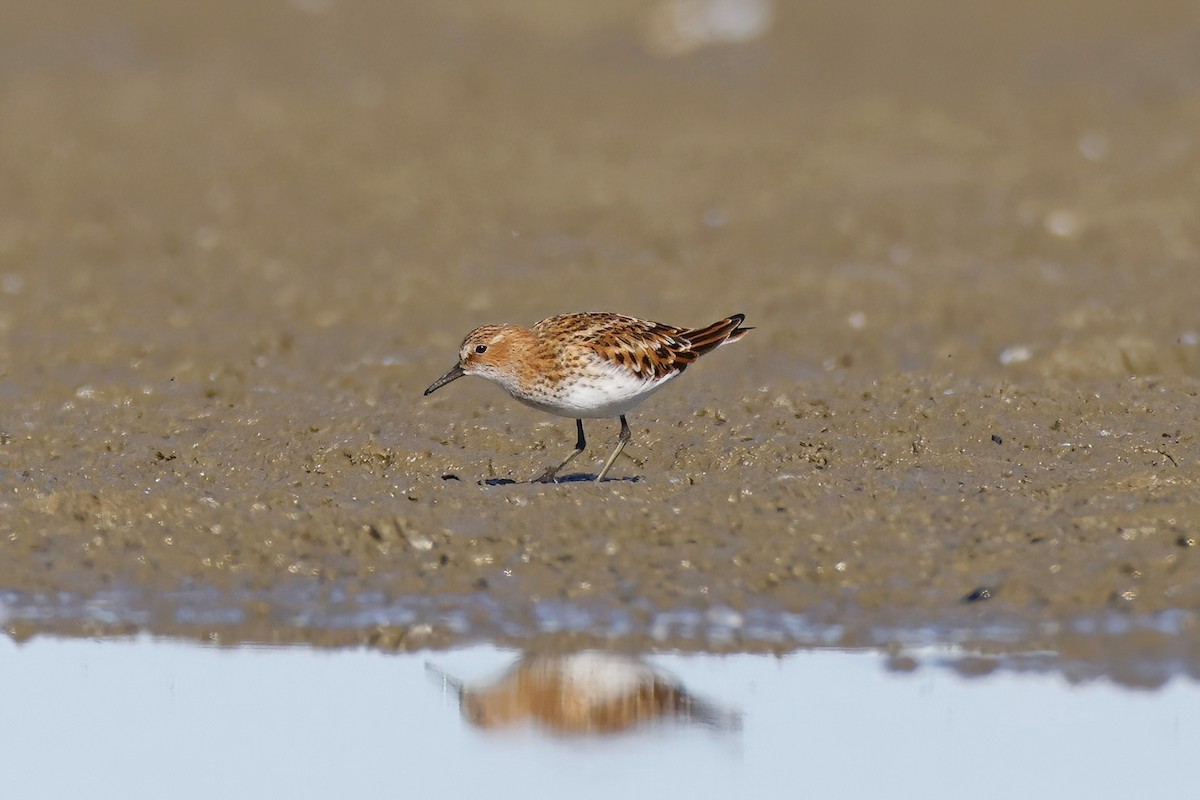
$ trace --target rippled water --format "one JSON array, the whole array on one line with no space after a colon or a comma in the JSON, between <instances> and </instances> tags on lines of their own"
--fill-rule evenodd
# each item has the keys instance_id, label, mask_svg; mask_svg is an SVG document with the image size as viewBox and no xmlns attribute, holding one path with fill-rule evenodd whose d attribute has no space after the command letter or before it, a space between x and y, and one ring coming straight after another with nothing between
<instances>
[{"instance_id":1,"label":"rippled water","mask_svg":"<svg viewBox=\"0 0 1200 800\"><path fill-rule=\"evenodd\" d=\"M516 603L489 594L387 597L380 593L351 593L334 586L311 586L304 591L282 588L256 592L224 591L209 587L155 594L133 587L109 589L87 597L67 591L32 593L0 590L0 625L18 626L23 634L71 635L151 628L156 625L185 630L214 643L258 642L340 644L371 640L371 631L394 630L405 648L460 646L483 641L518 647L549 638L618 644L625 649L773 650L790 651L799 648L881 648L908 658L913 651L940 653L941 664L969 673L1003 668L1058 671L1076 680L1107 677L1132 686L1158 687L1176 677L1199 678L1190 638L1200 616L1193 610L1178 609L1137 616L1109 613L1080 615L1067 620L972 615L969 609L936 623L903 612L867 619L848 612L791 613L764 607L658 608L641 599L632 604L578 603L554 599ZM269 637L247 625L265 603L270 609Z\"/></svg>"},{"instance_id":2,"label":"rippled water","mask_svg":"<svg viewBox=\"0 0 1200 800\"><path fill-rule=\"evenodd\" d=\"M367 650L324 651L299 648L222 648L151 639L90 641L38 638L20 645L0 638L6 724L0 731L0 768L8 797L93 797L98 786L127 798L379 796L520 797L916 796L957 798L1186 796L1192 781L1183 769L1200 747L1200 684L1177 678L1156 691L1132 690L1102 681L1073 685L1055 673L1001 671L978 679L932 665L898 671L882 653L815 650L785 656L627 656L593 653L562 662L484 647L437 653L391 655ZM686 696L688 712L608 716L625 724L590 733L565 723L583 691L619 710L623 690L649 675L669 686L668 699ZM917 660L933 665L953 652L942 649L919 653Z\"/></svg>"}]
</instances>

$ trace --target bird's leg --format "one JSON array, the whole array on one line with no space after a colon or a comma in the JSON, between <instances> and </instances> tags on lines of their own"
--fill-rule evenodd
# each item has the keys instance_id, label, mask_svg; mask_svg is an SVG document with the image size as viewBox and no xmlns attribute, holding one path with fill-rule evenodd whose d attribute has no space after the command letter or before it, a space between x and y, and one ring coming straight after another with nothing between
<instances>
[{"instance_id":1,"label":"bird's leg","mask_svg":"<svg viewBox=\"0 0 1200 800\"><path fill-rule=\"evenodd\" d=\"M624 414L620 416L621 428L618 440L618 444L616 448L607 460L596 479L597 482L603 480L615 461L631 438L631 432Z\"/></svg>"},{"instance_id":2,"label":"bird's leg","mask_svg":"<svg viewBox=\"0 0 1200 800\"><path fill-rule=\"evenodd\" d=\"M555 477L558 472L577 456L585 450L586 444L582 419L576 419L578 435L575 450L568 455L565 460L555 467L549 468L539 476L531 481L533 483L550 483L555 482Z\"/></svg>"}]
</instances>

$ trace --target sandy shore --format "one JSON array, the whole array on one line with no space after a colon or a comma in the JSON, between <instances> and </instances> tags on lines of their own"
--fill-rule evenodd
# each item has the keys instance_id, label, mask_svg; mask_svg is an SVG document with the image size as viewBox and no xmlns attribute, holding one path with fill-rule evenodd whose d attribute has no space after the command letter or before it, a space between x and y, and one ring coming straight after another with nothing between
<instances>
[{"instance_id":1,"label":"sandy shore","mask_svg":"<svg viewBox=\"0 0 1200 800\"><path fill-rule=\"evenodd\" d=\"M22 12L0 31L0 610L10 634L133 631L241 640L433 646L471 639L737 650L951 638L1009 650L1050 647L1070 658L1200 665L1200 445L1196 438L1200 383L1198 16L1193 3L1021 3L972 15L955 4L926 0L888 11L868 2L810 9L744 3L763 29L734 44L678 43L655 3L429 5L219 2L196 10L128 0L103 9L60 1ZM707 358L631 416L634 440L606 483L520 484L571 449L574 424L518 406L482 380L463 381L423 399L472 326L604 309L690 326L742 311L756 332ZM617 424L590 424L590 451L571 466L593 475L614 442Z\"/></svg>"}]
</instances>

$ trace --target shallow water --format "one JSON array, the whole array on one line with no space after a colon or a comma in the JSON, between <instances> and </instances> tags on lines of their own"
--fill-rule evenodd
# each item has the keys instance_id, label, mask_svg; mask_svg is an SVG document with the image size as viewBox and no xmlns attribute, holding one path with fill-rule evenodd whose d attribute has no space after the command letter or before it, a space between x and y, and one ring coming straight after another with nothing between
<instances>
[{"instance_id":1,"label":"shallow water","mask_svg":"<svg viewBox=\"0 0 1200 800\"><path fill-rule=\"evenodd\" d=\"M6 794L16 797L86 797L101 787L129 798L242 796L313 797L380 795L521 798L656 797L911 796L955 798L1187 796L1194 783L1186 768L1200 744L1200 683L1178 679L1155 691L1129 690L1103 680L1073 685L1054 673L1000 673L970 678L936 665L946 651L914 653L920 666L889 669L887 657L868 651L813 650L785 656L656 654L640 661L675 677L690 693L727 713L734 723L647 722L615 734L568 733L526 720L507 728L481 728L460 716L458 697L426 667L430 663L472 686L487 686L511 669L521 656L491 647L413 654L298 648L224 648L142 638L122 641L36 639L19 645L0 639L5 724L0 730L0 763Z\"/></svg>"},{"instance_id":2,"label":"shallow water","mask_svg":"<svg viewBox=\"0 0 1200 800\"><path fill-rule=\"evenodd\" d=\"M1132 687L1157 688L1181 676L1200 680L1194 649L1200 614L1184 609L1134 616L1110 612L1078 616L1069 620L990 614L966 602L952 615L944 611L938 623L912 612L833 613L828 609L801 615L762 604L739 610L726 606L659 608L644 600L628 604L528 598L497 599L490 591L463 596L389 596L379 593L353 595L335 585L298 591L278 588L251 594L204 587L155 597L132 587L82 595L68 591L34 594L0 590L0 625L18 641L46 633L79 636L102 631L151 629L185 631L191 637L216 644L257 646L311 643L337 648L361 643L386 651L449 647L482 642L513 649L556 650L562 647L616 647L631 652L677 648L692 652L783 654L811 648L873 649L911 660L911 653L944 649L938 663L968 675L1007 669L1057 672L1075 681L1105 678Z\"/></svg>"}]
</instances>

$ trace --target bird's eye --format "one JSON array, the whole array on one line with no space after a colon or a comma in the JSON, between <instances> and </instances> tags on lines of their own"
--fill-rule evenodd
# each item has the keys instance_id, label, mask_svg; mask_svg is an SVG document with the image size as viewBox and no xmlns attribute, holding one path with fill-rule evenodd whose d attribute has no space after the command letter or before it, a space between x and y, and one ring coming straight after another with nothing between
<instances>
[{"instance_id":1,"label":"bird's eye","mask_svg":"<svg viewBox=\"0 0 1200 800\"><path fill-rule=\"evenodd\" d=\"M480 344L475 347L474 352L477 354L483 354L488 350L487 345Z\"/></svg>"}]
</instances>

